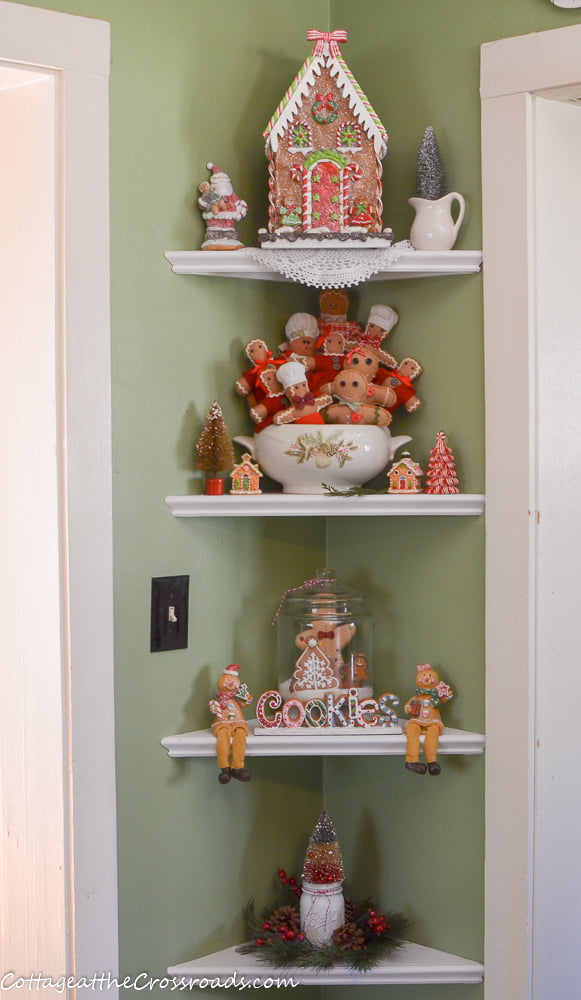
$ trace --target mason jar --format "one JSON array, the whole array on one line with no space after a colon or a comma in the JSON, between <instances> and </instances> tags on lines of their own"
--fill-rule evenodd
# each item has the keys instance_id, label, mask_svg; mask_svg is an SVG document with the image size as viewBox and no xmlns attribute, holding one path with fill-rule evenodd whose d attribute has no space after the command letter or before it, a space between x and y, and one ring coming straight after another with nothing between
<instances>
[{"instance_id":1,"label":"mason jar","mask_svg":"<svg viewBox=\"0 0 581 1000\"><path fill-rule=\"evenodd\" d=\"M294 699L308 705L308 724L317 725L317 711L324 716L327 694L342 695L360 700L373 697L372 660L372 617L365 607L365 596L339 583L333 570L326 569L316 572L315 577L300 587L287 592L283 599L277 622L278 687L284 701Z\"/></svg>"}]
</instances>

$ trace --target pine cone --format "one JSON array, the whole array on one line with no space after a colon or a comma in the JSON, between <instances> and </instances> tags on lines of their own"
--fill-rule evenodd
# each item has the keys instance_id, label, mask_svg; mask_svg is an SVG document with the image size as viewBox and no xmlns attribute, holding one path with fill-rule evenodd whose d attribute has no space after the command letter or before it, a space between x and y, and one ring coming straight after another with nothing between
<instances>
[{"instance_id":1,"label":"pine cone","mask_svg":"<svg viewBox=\"0 0 581 1000\"><path fill-rule=\"evenodd\" d=\"M348 897L345 897L345 914L344 912L345 920L345 924L354 923L356 920L356 909L352 899Z\"/></svg>"},{"instance_id":2,"label":"pine cone","mask_svg":"<svg viewBox=\"0 0 581 1000\"><path fill-rule=\"evenodd\" d=\"M339 950L344 951L358 951L363 949L365 945L365 940L363 931L353 922L349 922L344 924L335 931L332 936L332 941Z\"/></svg>"},{"instance_id":3,"label":"pine cone","mask_svg":"<svg viewBox=\"0 0 581 1000\"><path fill-rule=\"evenodd\" d=\"M300 918L298 910L294 907L290 905L283 905L273 912L269 919L272 931L277 934L281 932L292 931L296 933L300 931Z\"/></svg>"}]
</instances>

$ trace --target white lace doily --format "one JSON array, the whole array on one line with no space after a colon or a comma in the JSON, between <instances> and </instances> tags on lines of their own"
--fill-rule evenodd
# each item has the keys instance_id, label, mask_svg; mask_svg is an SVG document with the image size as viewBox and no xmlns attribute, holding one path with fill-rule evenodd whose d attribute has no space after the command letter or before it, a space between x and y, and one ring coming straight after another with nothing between
<instances>
[{"instance_id":1,"label":"white lace doily","mask_svg":"<svg viewBox=\"0 0 581 1000\"><path fill-rule=\"evenodd\" d=\"M390 247L368 249L359 247L331 249L319 248L302 249L294 248L269 249L247 248L248 253L258 262L266 266L270 266L290 280L318 288L344 288L362 283L378 272L387 268L405 254L414 252L410 242L406 239Z\"/></svg>"}]
</instances>

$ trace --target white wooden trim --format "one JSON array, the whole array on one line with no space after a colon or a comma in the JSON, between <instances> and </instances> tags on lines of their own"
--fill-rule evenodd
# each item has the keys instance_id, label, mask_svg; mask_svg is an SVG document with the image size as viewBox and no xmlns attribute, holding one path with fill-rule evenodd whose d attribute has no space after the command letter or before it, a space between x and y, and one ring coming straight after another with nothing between
<instances>
[{"instance_id":1,"label":"white wooden trim","mask_svg":"<svg viewBox=\"0 0 581 1000\"><path fill-rule=\"evenodd\" d=\"M533 93L574 85L581 82L581 64L579 58L581 47L581 24L485 43L481 49L481 96L484 101L496 97L504 98L511 94Z\"/></svg>"},{"instance_id":2,"label":"white wooden trim","mask_svg":"<svg viewBox=\"0 0 581 1000\"><path fill-rule=\"evenodd\" d=\"M58 347L62 406L61 451L64 641L68 651L64 682L65 749L68 760L69 801L66 805L70 838L69 849L71 969L62 971L80 976L111 970L114 974L118 967L115 793L114 772L112 562L112 504L111 500L108 137L109 26L103 22L0 1L0 61L2 65L54 70L58 78L60 232L57 273L57 322L61 332ZM50 914L37 913L38 919L50 920Z\"/></svg>"},{"instance_id":3,"label":"white wooden trim","mask_svg":"<svg viewBox=\"0 0 581 1000\"><path fill-rule=\"evenodd\" d=\"M270 756L371 756L405 755L406 750L406 737L401 730L405 725L405 720L400 720L400 733L394 733L360 729L344 732L339 729L317 729L307 727L300 730L278 729L256 732L257 720L250 720L246 748L247 757ZM216 758L216 740L212 729L206 729L164 737L161 742L171 758L208 757ZM438 752L444 754L478 755L484 752L485 739L483 734L446 727L440 738Z\"/></svg>"},{"instance_id":4,"label":"white wooden trim","mask_svg":"<svg viewBox=\"0 0 581 1000\"><path fill-rule=\"evenodd\" d=\"M167 251L165 255L174 273L182 275L203 275L286 282L291 281L272 266L256 261L247 247L236 251ZM370 276L368 281L400 280L406 278L433 277L476 273L480 271L482 262L482 253L476 250L456 251L424 251L406 250L390 264ZM332 255L335 251L322 249L320 253ZM288 248L285 253L292 255L294 251ZM346 251L340 249L335 252L340 255Z\"/></svg>"},{"instance_id":5,"label":"white wooden trim","mask_svg":"<svg viewBox=\"0 0 581 1000\"><path fill-rule=\"evenodd\" d=\"M534 104L536 97L562 90L577 90L581 76L581 24L571 27L485 44L481 51L484 295L487 428L487 583L486 644L487 648L486 889L485 995L488 1000L503 1000L507 996L530 1000L534 995L535 962L533 935L535 796L535 693L537 638L537 447L537 328L535 283L536 271ZM556 909L552 916L557 927L559 914Z\"/></svg>"},{"instance_id":6,"label":"white wooden trim","mask_svg":"<svg viewBox=\"0 0 581 1000\"><path fill-rule=\"evenodd\" d=\"M439 495L418 494L406 496L395 494L383 494L341 497L318 494L312 495L265 493L258 496L221 495L216 497L205 495L167 496L166 502L174 517L325 516L473 516L481 514L484 509L485 497L479 494L461 494Z\"/></svg>"},{"instance_id":7,"label":"white wooden trim","mask_svg":"<svg viewBox=\"0 0 581 1000\"><path fill-rule=\"evenodd\" d=\"M0 22L2 26L2 34L0 42L0 61L5 60L10 64L19 63L36 67L49 67L57 70L95 74L107 78L109 74L110 50L110 38L109 25L105 22L7 2L0 0Z\"/></svg>"},{"instance_id":8,"label":"white wooden trim","mask_svg":"<svg viewBox=\"0 0 581 1000\"><path fill-rule=\"evenodd\" d=\"M528 131L531 98L525 94L483 104L484 295L487 419L486 444L487 492L487 529L486 648L487 670L486 723L487 738L486 787L486 940L485 955L487 1000L510 996L528 999L530 955L531 791L531 655L532 536L535 504L531 499L531 471L528 444L532 434L529 410L529 272ZM510 413L510 443L508 447L506 425L508 409ZM510 238L507 233L506 219L519 220L510 224Z\"/></svg>"}]
</instances>

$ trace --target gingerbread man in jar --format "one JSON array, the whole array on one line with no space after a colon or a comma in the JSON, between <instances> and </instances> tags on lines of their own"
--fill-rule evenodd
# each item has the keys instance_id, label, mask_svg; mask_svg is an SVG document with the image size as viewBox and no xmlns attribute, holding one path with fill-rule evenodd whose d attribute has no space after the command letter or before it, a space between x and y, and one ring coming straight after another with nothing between
<instances>
[{"instance_id":1,"label":"gingerbread man in jar","mask_svg":"<svg viewBox=\"0 0 581 1000\"><path fill-rule=\"evenodd\" d=\"M296 663L290 686L290 691L311 690L330 690L340 687L345 668L342 651L356 633L356 626L350 623L345 624L325 618L313 620L310 627L299 633L295 640L297 647L303 651Z\"/></svg>"}]
</instances>

